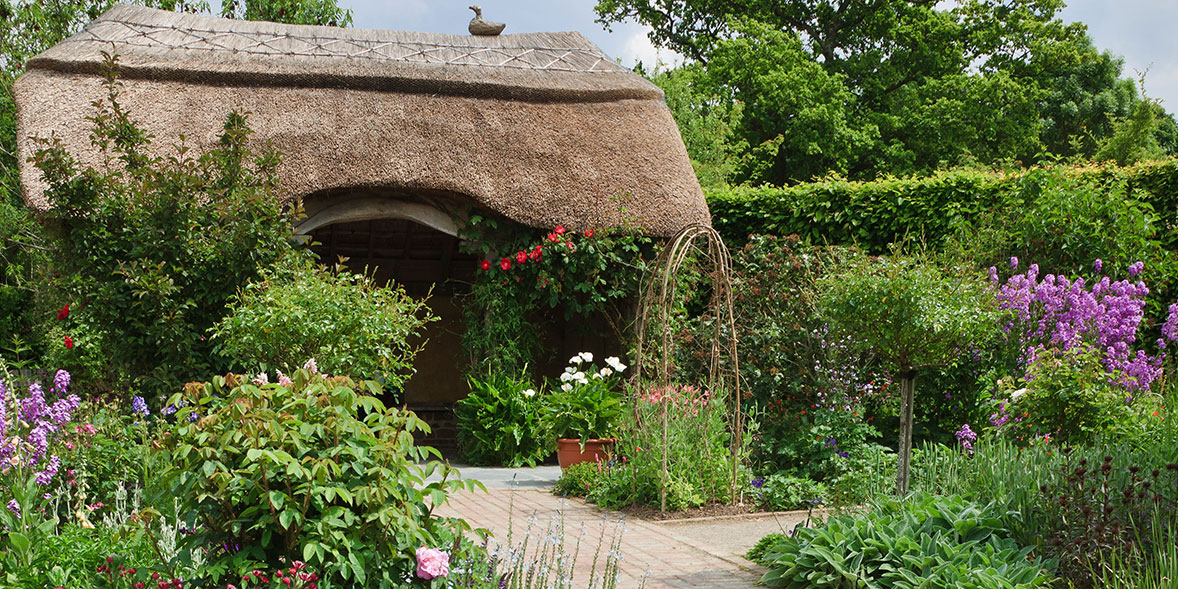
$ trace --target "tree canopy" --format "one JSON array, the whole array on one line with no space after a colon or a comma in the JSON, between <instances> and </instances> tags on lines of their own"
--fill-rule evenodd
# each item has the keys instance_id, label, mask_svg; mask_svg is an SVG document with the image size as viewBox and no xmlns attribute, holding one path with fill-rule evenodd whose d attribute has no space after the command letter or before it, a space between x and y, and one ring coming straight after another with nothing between
<instances>
[{"instance_id":1,"label":"tree canopy","mask_svg":"<svg viewBox=\"0 0 1178 589\"><path fill-rule=\"evenodd\" d=\"M780 184L800 182L831 173L856 178L929 172L944 165L1030 163L1045 154L1092 157L1112 135L1116 121L1126 120L1141 100L1132 81L1121 78L1122 60L1094 48L1082 23L1064 23L1059 17L1063 0L964 0L947 7L933 0L599 0L596 11L604 25L632 19L651 27L652 42L687 56L696 70L693 103L741 103L740 115L732 127L742 164L734 166L729 181ZM1173 117L1156 108L1148 132L1158 146L1172 148ZM689 120L695 113L679 112Z\"/></svg>"}]
</instances>

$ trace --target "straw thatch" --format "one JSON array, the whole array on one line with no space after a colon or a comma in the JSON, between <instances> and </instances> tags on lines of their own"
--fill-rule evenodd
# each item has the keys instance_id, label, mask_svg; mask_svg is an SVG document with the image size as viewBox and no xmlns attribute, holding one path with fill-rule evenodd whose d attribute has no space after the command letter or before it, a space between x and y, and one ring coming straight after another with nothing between
<instances>
[{"instance_id":1,"label":"straw thatch","mask_svg":"<svg viewBox=\"0 0 1178 589\"><path fill-rule=\"evenodd\" d=\"M29 136L56 136L84 163L100 161L90 144L87 117L103 94L100 75L101 51L118 53L125 87L120 101L155 138L156 149L169 149L184 135L189 146L213 143L229 110L249 111L255 141L269 142L284 154L279 186L285 198L372 188L459 194L517 221L541 227L563 222L577 228L610 225L632 218L652 233L668 235L693 222L709 222L708 211L676 127L657 87L616 64L579 33L526 34L485 37L330 28L229 20L117 5L81 32L31 60L16 86L22 180L28 205L41 211L48 207L42 180L27 160L36 146ZM626 211L621 213L614 197L625 196Z\"/></svg>"}]
</instances>

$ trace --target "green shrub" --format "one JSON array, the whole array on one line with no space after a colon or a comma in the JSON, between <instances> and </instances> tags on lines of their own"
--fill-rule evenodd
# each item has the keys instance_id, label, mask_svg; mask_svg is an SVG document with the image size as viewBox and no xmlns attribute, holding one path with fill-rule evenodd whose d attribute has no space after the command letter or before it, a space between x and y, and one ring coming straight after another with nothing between
<instances>
[{"instance_id":1,"label":"green shrub","mask_svg":"<svg viewBox=\"0 0 1178 589\"><path fill-rule=\"evenodd\" d=\"M1143 416L1139 415L1145 402L1126 397L1126 389L1115 382L1117 375L1110 375L1108 368L1101 363L1101 353L1093 350L1076 348L1070 351L1047 348L1036 353L1034 361L1029 365L1025 389L1011 393L1012 401L999 410L1000 414L1013 416L999 430L1025 443L1038 438L1047 438L1067 444L1089 444L1097 435L1104 434L1107 439L1136 436L1142 428Z\"/></svg>"},{"instance_id":2,"label":"green shrub","mask_svg":"<svg viewBox=\"0 0 1178 589\"><path fill-rule=\"evenodd\" d=\"M499 374L492 374L486 380L468 376L469 394L455 404L459 447L465 460L471 464L515 467L524 466L534 467L554 452L555 444L541 423L542 397L526 381Z\"/></svg>"},{"instance_id":3,"label":"green shrub","mask_svg":"<svg viewBox=\"0 0 1178 589\"><path fill-rule=\"evenodd\" d=\"M962 169L944 171L921 177L887 178L869 182L855 182L838 179L787 186L738 186L707 189L705 193L715 226L727 242L741 244L752 234L797 235L816 243L848 245L855 243L875 251L886 251L886 246L907 236L922 235L931 243L937 243L952 233L957 223L975 223L980 213L1030 200L1025 193L1024 176L1038 172L1007 173ZM1059 168L1064 175L1106 190L1123 190L1125 195L1151 205L1166 231L1161 240L1172 250L1178 238L1178 162L1174 158L1121 167L1108 165Z\"/></svg>"},{"instance_id":4,"label":"green shrub","mask_svg":"<svg viewBox=\"0 0 1178 589\"><path fill-rule=\"evenodd\" d=\"M763 509L775 511L783 511L808 508L826 501L827 493L826 487L822 484L806 478L800 478L779 473L765 477L757 496Z\"/></svg>"},{"instance_id":5,"label":"green shrub","mask_svg":"<svg viewBox=\"0 0 1178 589\"><path fill-rule=\"evenodd\" d=\"M585 462L572 465L564 469L553 487L553 493L560 496L572 496L585 497L590 494L598 482L601 467L597 463L589 462Z\"/></svg>"},{"instance_id":6,"label":"green shrub","mask_svg":"<svg viewBox=\"0 0 1178 589\"><path fill-rule=\"evenodd\" d=\"M997 503L978 505L956 496L938 497L922 494L915 494L904 501L890 500L877 503L863 515L832 517L819 527L798 529L792 536L780 538L765 550L761 560L770 570L760 579L767 586L808 588L860 586L879 587L919 587L999 588L1047 586L1052 578L1045 570L1050 564L1029 556L1033 547L1019 548L1002 522L1016 516Z\"/></svg>"},{"instance_id":7,"label":"green shrub","mask_svg":"<svg viewBox=\"0 0 1178 589\"><path fill-rule=\"evenodd\" d=\"M614 509L633 504L656 506L661 504L660 489L665 488L666 509L682 510L731 497L733 469L731 434L728 428L727 394L723 391L711 391L689 386L672 386L665 388L652 388L630 397L616 448L617 456L604 466L589 495L590 500L605 508ZM667 454L666 480L664 485L662 462L664 446ZM664 409L667 414L667 436L663 438L662 417Z\"/></svg>"},{"instance_id":8,"label":"green shrub","mask_svg":"<svg viewBox=\"0 0 1178 589\"><path fill-rule=\"evenodd\" d=\"M44 216L51 235L51 285L73 310L62 326L77 344L65 354L82 353L82 344L103 361L106 368L91 374L80 374L73 362L65 363L77 379L110 391L123 384L152 394L177 390L184 381L224 369L206 337L208 329L221 317L232 294L258 275L258 266L268 266L290 249L291 223L276 192L277 153L271 150L255 154L246 148L250 132L244 114L230 113L217 146L196 157L182 145L169 158L151 155L149 132L137 126L118 101L119 85L115 60L107 59L106 98L95 105L93 143L106 160L105 166L81 168L57 140L46 140L34 159L48 186L46 195L53 208ZM62 339L47 343L62 349Z\"/></svg>"},{"instance_id":9,"label":"green shrub","mask_svg":"<svg viewBox=\"0 0 1178 589\"><path fill-rule=\"evenodd\" d=\"M435 320L423 301L412 299L400 286L376 284L371 276L351 273L341 265L329 270L301 256L290 256L279 266L261 271L258 279L244 286L229 304L226 315L214 328L219 353L248 368L273 367L292 373L309 358L315 358L319 369L330 374L339 374L381 381L387 390L398 391L413 373L413 360L420 347L421 332L426 323Z\"/></svg>"},{"instance_id":10,"label":"green shrub","mask_svg":"<svg viewBox=\"0 0 1178 589\"><path fill-rule=\"evenodd\" d=\"M446 500L448 491L476 487L476 482L455 480L453 471L436 460L441 455L433 448L414 445L413 432L428 432L428 426L409 411L386 407L376 396L381 386L371 381L357 383L346 377L326 377L302 368L291 375L292 385L269 384L259 387L235 375L187 385L184 393L174 395L169 402L180 407L175 428L159 440L165 460L173 464L173 495L180 499L180 517L197 532L184 538L184 546L195 551L210 546L229 546L240 551L211 551L204 569L209 579L232 579L262 563L277 567L281 559L302 560L325 577L347 586L396 587L412 571L416 548L449 546L452 529L467 529L464 521L436 518L432 511ZM440 470L441 480L426 483L426 477Z\"/></svg>"}]
</instances>

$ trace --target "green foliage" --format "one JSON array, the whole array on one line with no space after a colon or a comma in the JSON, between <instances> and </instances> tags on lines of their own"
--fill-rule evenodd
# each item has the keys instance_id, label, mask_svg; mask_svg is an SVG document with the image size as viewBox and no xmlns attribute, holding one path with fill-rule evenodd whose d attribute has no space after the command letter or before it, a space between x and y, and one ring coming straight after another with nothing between
<instances>
[{"instance_id":1,"label":"green foliage","mask_svg":"<svg viewBox=\"0 0 1178 589\"><path fill-rule=\"evenodd\" d=\"M1028 366L1026 388L1011 394L1012 400L1004 410L1023 419L1006 426L1002 432L1024 441L1046 437L1065 444L1089 444L1099 433L1110 439L1137 436L1144 422L1140 400L1135 404L1128 402L1124 387L1117 385L1106 367L1101 364L1101 355L1093 350L1076 349L1065 351L1049 348L1036 352L1034 361Z\"/></svg>"},{"instance_id":2,"label":"green foliage","mask_svg":"<svg viewBox=\"0 0 1178 589\"><path fill-rule=\"evenodd\" d=\"M671 3L648 0L599 0L596 10L605 24L635 20L651 28L650 40L692 58L689 76L697 86L666 85L669 102L698 104L700 113L671 109L682 128L693 129L714 110L736 115L731 134L711 133L707 153L741 154L712 160L738 165L730 180L780 185L835 174L861 180L889 175L926 174L947 166L977 163L988 165L1033 161L1046 155L1090 157L1104 144L1106 156L1139 151L1136 146L1174 145L1173 119L1149 100L1137 98L1132 81L1121 78L1122 61L1094 49L1083 24L1061 20L1062 0L1029 0L1013 3L996 0L968 0L949 5L898 0L863 3L791 0L775 3L771 9L753 0L719 3L706 0L688 0ZM710 185L718 168L707 167L704 185ZM1143 124L1152 112L1164 125ZM691 96L683 101L672 95L679 91ZM1112 121L1129 117L1119 130Z\"/></svg>"},{"instance_id":3,"label":"green foliage","mask_svg":"<svg viewBox=\"0 0 1178 589\"><path fill-rule=\"evenodd\" d=\"M465 320L464 345L471 357L471 371L521 373L545 350L534 315L556 309L567 319L604 318L613 329L615 336L620 337L629 312L625 304L637 295L640 278L646 267L652 240L631 227L598 228L573 231L559 225L545 235L537 235L535 231L498 218L472 215L463 233L468 249L485 259L464 309Z\"/></svg>"},{"instance_id":4,"label":"green foliage","mask_svg":"<svg viewBox=\"0 0 1178 589\"><path fill-rule=\"evenodd\" d=\"M1153 206L1139 196L1131 194L1129 182L1100 183L1097 178L1054 168L1030 170L1013 183L1013 196L1003 206L981 214L972 219L962 219L947 246L952 251L960 251L962 259L971 259L977 267L1005 266L1011 257L1036 261L1043 272L1076 276L1089 275L1094 260L1099 259L1118 277L1126 275L1128 266L1138 260L1144 261L1151 270L1165 274L1161 267L1174 265L1173 254L1164 251L1157 239L1160 225Z\"/></svg>"},{"instance_id":5,"label":"green foliage","mask_svg":"<svg viewBox=\"0 0 1178 589\"><path fill-rule=\"evenodd\" d=\"M998 313L983 281L967 269L941 266L931 259L898 257L870 258L862 255L821 280L820 312L829 322L832 332L853 338L856 345L870 350L879 358L902 370L941 366L953 360L960 349L972 343L989 339L997 330Z\"/></svg>"},{"instance_id":6,"label":"green foliage","mask_svg":"<svg viewBox=\"0 0 1178 589\"><path fill-rule=\"evenodd\" d=\"M738 138L749 147L733 180L752 184L806 181L829 172L846 173L852 162L855 148L875 139L876 129L851 124L850 108L855 100L840 76L829 72L808 56L798 36L754 21L744 21L736 26L737 36L718 42L710 54L706 72L727 97L727 104L740 104Z\"/></svg>"},{"instance_id":7,"label":"green foliage","mask_svg":"<svg viewBox=\"0 0 1178 589\"><path fill-rule=\"evenodd\" d=\"M1157 139L1160 123L1156 101L1144 98L1135 104L1132 110L1127 116L1114 119L1111 134L1102 140L1094 157L1098 161L1110 160L1123 166L1147 159L1162 157L1163 151Z\"/></svg>"},{"instance_id":8,"label":"green foliage","mask_svg":"<svg viewBox=\"0 0 1178 589\"><path fill-rule=\"evenodd\" d=\"M214 327L217 351L245 368L273 367L292 372L312 357L324 372L380 380L387 390L398 392L413 373L413 359L423 344L421 337L424 326L434 319L424 301L411 298L398 284L378 285L370 275L351 273L342 264L330 269L316 264L306 256L291 256L272 269L263 269L230 300L223 317Z\"/></svg>"},{"instance_id":9,"label":"green foliage","mask_svg":"<svg viewBox=\"0 0 1178 589\"><path fill-rule=\"evenodd\" d=\"M343 27L352 26L352 10L338 7L338 0L225 0L221 5L221 16L225 18L233 18L245 20L255 20L305 25L321 25Z\"/></svg>"},{"instance_id":10,"label":"green foliage","mask_svg":"<svg viewBox=\"0 0 1178 589\"><path fill-rule=\"evenodd\" d=\"M220 318L234 292L256 277L259 266L268 266L289 249L290 219L275 193L277 154L270 150L256 155L245 147L250 132L244 116L233 112L227 119L217 148L195 157L181 145L174 156L162 157L148 154L149 136L118 103L117 63L112 58L107 62L106 96L93 113L93 145L108 159L105 167L81 169L57 141L45 140L34 158L48 185L47 196L54 207L45 217L53 232L55 285L72 307L69 331L101 337L96 346L105 352L118 382L129 382L154 392L173 389L186 380L220 367L204 334ZM86 375L95 380L104 375Z\"/></svg>"},{"instance_id":11,"label":"green foliage","mask_svg":"<svg viewBox=\"0 0 1178 589\"><path fill-rule=\"evenodd\" d=\"M580 379L571 378L559 386L564 390L554 390L543 398L543 422L547 431L557 439L579 439L583 443L588 439L606 439L617 435L623 410L620 394L614 390L618 377L608 376L584 376ZM590 374L600 374L591 366L586 368ZM573 373L565 371L564 375L586 374L578 370Z\"/></svg>"},{"instance_id":12,"label":"green foliage","mask_svg":"<svg viewBox=\"0 0 1178 589\"><path fill-rule=\"evenodd\" d=\"M781 538L765 550L761 560L770 569L760 580L765 585L783 587L844 587L849 586L886 587L943 586L981 588L1047 586L1052 577L1043 569L1051 565L1029 555L1033 547L1019 548L1003 522L1018 517L998 503L975 504L956 496L938 497L915 493L907 499L878 502L865 514L830 518L820 527L798 529L793 536Z\"/></svg>"},{"instance_id":13,"label":"green foliage","mask_svg":"<svg viewBox=\"0 0 1178 589\"><path fill-rule=\"evenodd\" d=\"M739 123L743 109L743 103L721 99L719 92L703 67L698 64L688 64L675 69L659 69L649 73L643 70L640 63L637 70L664 91L667 104L677 125L698 179L703 186L713 188L723 186L732 179L748 146L735 138L735 128Z\"/></svg>"},{"instance_id":14,"label":"green foliage","mask_svg":"<svg viewBox=\"0 0 1178 589\"><path fill-rule=\"evenodd\" d=\"M787 534L773 532L763 537L744 555L746 559L763 566L766 564L765 555L767 551L788 538Z\"/></svg>"},{"instance_id":15,"label":"green foliage","mask_svg":"<svg viewBox=\"0 0 1178 589\"><path fill-rule=\"evenodd\" d=\"M469 393L455 404L454 410L457 421L459 446L465 460L471 464L514 467L526 466L533 467L540 463L553 452L554 445L541 420L543 396L529 386L527 381L502 374L493 374L484 379L472 376L468 377Z\"/></svg>"},{"instance_id":16,"label":"green foliage","mask_svg":"<svg viewBox=\"0 0 1178 589\"><path fill-rule=\"evenodd\" d=\"M428 426L409 411L386 407L376 396L381 387L373 381L355 382L345 377L328 378L307 370L298 370L290 387L273 384L259 387L231 375L205 383L192 383L169 401L180 407L175 428L160 439L161 451L172 465L173 496L180 498L180 517L198 531L184 539L184 546L194 550L210 546L240 546L240 552L211 552L205 568L208 578L232 579L262 562L277 566L280 558L303 560L327 578L352 586L397 587L412 569L416 548L448 546L450 528L464 529L464 522L440 519L432 514L452 490L475 488L475 482L455 480L453 471L436 460L441 455L432 448L414 445L414 432L428 432ZM441 479L427 482L426 477L441 472Z\"/></svg>"},{"instance_id":17,"label":"green foliage","mask_svg":"<svg viewBox=\"0 0 1178 589\"><path fill-rule=\"evenodd\" d=\"M732 435L728 429L728 397L725 391L702 390L691 386L674 386L667 388L652 388L630 397L616 450L618 457L602 468L601 473L590 489L588 499L607 509L616 509L632 504L656 506L661 504L661 491L665 489L667 509L674 511L697 507L715 501L725 501L731 498L733 469ZM666 478L664 482L663 453L667 455ZM664 433L664 410L666 417L666 437Z\"/></svg>"},{"instance_id":18,"label":"green foliage","mask_svg":"<svg viewBox=\"0 0 1178 589\"><path fill-rule=\"evenodd\" d=\"M763 509L774 511L784 511L808 508L824 502L827 495L827 490L825 486L808 478L801 478L778 473L765 477L758 493L758 500Z\"/></svg>"},{"instance_id":19,"label":"green foliage","mask_svg":"<svg viewBox=\"0 0 1178 589\"><path fill-rule=\"evenodd\" d=\"M1092 45L1090 37L1077 46L1077 60L1073 63L1049 73L1049 89L1042 110L1044 120L1042 136L1045 149L1050 153L1074 155L1090 158L1096 152L1098 140L1112 135L1112 121L1129 115L1137 98L1134 82L1121 77L1124 60L1106 51L1102 52Z\"/></svg>"},{"instance_id":20,"label":"green foliage","mask_svg":"<svg viewBox=\"0 0 1178 589\"><path fill-rule=\"evenodd\" d=\"M601 467L595 462L583 462L575 464L563 469L553 488L553 493L560 496L571 496L584 497L591 493L592 489L597 485Z\"/></svg>"}]
</instances>

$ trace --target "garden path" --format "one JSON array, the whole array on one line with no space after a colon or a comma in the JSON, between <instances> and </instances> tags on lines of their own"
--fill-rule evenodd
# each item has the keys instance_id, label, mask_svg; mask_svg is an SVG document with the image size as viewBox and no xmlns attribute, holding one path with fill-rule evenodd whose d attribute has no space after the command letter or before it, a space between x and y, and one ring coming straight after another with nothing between
<instances>
[{"instance_id":1,"label":"garden path","mask_svg":"<svg viewBox=\"0 0 1178 589\"><path fill-rule=\"evenodd\" d=\"M537 469L481 469L460 467L463 478L481 480L487 487L487 491L452 493L449 504L436 511L440 515L461 517L473 526L490 529L498 541L505 543L510 531L515 545L523 539L530 520L533 532L529 545L546 536L556 536L559 532L547 532L549 524L563 512L565 547L571 555L582 531L586 532L577 551L577 564L573 587L588 587L592 562L604 529L605 538L600 550L600 560L604 562L612 534L621 527L618 589L640 588L645 576L645 587L652 589L707 588L752 588L764 569L743 559L734 545L750 545L766 533L777 530L778 523L763 519L725 521L722 517L695 524L683 522L651 522L628 518L616 512L604 512L580 499L555 497L548 489L559 475L559 467L541 467Z\"/></svg>"}]
</instances>

